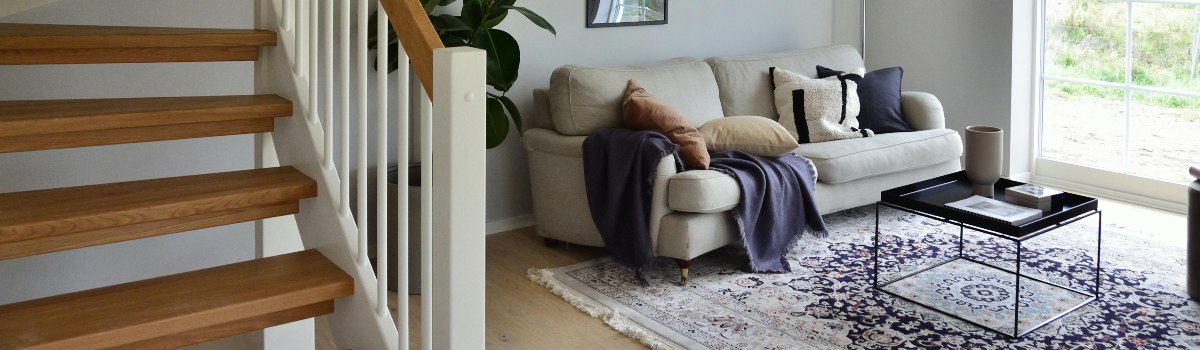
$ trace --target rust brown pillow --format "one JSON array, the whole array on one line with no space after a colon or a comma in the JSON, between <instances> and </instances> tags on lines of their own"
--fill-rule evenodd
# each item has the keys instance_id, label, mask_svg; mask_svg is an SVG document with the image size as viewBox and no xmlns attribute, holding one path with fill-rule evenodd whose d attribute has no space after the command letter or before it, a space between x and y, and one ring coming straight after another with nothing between
<instances>
[{"instance_id":1,"label":"rust brown pillow","mask_svg":"<svg viewBox=\"0 0 1200 350\"><path fill-rule=\"evenodd\" d=\"M658 132L664 135L673 142L680 145L679 153L682 160L689 168L702 169L708 169L710 159L703 135L695 128L689 125L683 117L675 109L653 96L643 87L634 80L629 80L622 104L622 118L625 127L634 130L650 130Z\"/></svg>"}]
</instances>

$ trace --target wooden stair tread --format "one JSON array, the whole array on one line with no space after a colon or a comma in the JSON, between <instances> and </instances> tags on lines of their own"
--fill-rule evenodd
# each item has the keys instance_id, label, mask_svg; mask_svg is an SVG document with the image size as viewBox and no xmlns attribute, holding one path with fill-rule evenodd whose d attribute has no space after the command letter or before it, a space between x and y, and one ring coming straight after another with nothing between
<instances>
[{"instance_id":1,"label":"wooden stair tread","mask_svg":"<svg viewBox=\"0 0 1200 350\"><path fill-rule=\"evenodd\" d=\"M274 130L274 121L270 119L245 119L216 122L169 125L76 132L0 137L0 153L18 152L133 143L173 140L270 132Z\"/></svg>"},{"instance_id":2,"label":"wooden stair tread","mask_svg":"<svg viewBox=\"0 0 1200 350\"><path fill-rule=\"evenodd\" d=\"M164 62L254 61L258 59L260 46L277 46L278 36L275 32L259 30L190 28L135 27L0 23L0 64L18 65L33 64L139 63Z\"/></svg>"},{"instance_id":3,"label":"wooden stair tread","mask_svg":"<svg viewBox=\"0 0 1200 350\"><path fill-rule=\"evenodd\" d=\"M0 243L0 260L5 260L60 251L82 248L183 232L243 222L247 222L299 213L299 202L286 203L207 213L165 220L150 221L132 225L89 231L83 234L71 234L47 236L24 240Z\"/></svg>"},{"instance_id":4,"label":"wooden stair tread","mask_svg":"<svg viewBox=\"0 0 1200 350\"><path fill-rule=\"evenodd\" d=\"M182 346L315 316L331 311L334 299L353 294L354 280L316 250L295 253L108 287L0 306L0 349L27 349L102 348L157 345Z\"/></svg>"},{"instance_id":5,"label":"wooden stair tread","mask_svg":"<svg viewBox=\"0 0 1200 350\"><path fill-rule=\"evenodd\" d=\"M178 47L220 47L273 46L277 44L277 36L274 32L261 30L187 28L104 26L0 23L0 47L11 50L81 49L86 48L155 48Z\"/></svg>"},{"instance_id":6,"label":"wooden stair tread","mask_svg":"<svg viewBox=\"0 0 1200 350\"><path fill-rule=\"evenodd\" d=\"M80 234L126 226L135 226L149 222L194 217L202 218L208 214L281 204L315 196L317 184L313 180L291 167L280 167L211 174L33 191L0 194L0 244L73 234Z\"/></svg>"},{"instance_id":7,"label":"wooden stair tread","mask_svg":"<svg viewBox=\"0 0 1200 350\"><path fill-rule=\"evenodd\" d=\"M117 129L169 125L228 121L246 119L288 117L293 113L292 102L276 95L250 95L243 96L166 97L154 98L0 101L0 137Z\"/></svg>"}]
</instances>

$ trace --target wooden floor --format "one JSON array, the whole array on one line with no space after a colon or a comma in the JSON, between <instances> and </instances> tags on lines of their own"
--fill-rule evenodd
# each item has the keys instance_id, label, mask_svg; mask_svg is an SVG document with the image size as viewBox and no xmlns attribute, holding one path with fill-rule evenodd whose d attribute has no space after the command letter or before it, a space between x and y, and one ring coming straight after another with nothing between
<instances>
[{"instance_id":1,"label":"wooden floor","mask_svg":"<svg viewBox=\"0 0 1200 350\"><path fill-rule=\"evenodd\" d=\"M487 236L487 298L486 303L487 349L644 349L640 343L611 329L600 320L589 316L526 277L526 272L530 267L543 268L560 267L597 258L607 254L603 249L573 245L567 246L546 247L531 227ZM246 335L232 337L188 348L189 350L244 349L261 349L261 331ZM317 334L317 350L336 350L326 317L319 317L316 322ZM420 300L419 296L409 296L410 302L411 348L418 349ZM393 292L393 312L396 296Z\"/></svg>"},{"instance_id":2,"label":"wooden floor","mask_svg":"<svg viewBox=\"0 0 1200 350\"><path fill-rule=\"evenodd\" d=\"M614 331L598 319L590 317L551 293L547 289L528 280L526 270L532 268L560 267L606 255L603 249L577 246L547 248L531 227L487 236L487 349L636 349L645 348L632 339ZM1142 234L1147 238L1164 244L1181 246L1186 243L1186 223L1184 215L1134 205L1122 202L1104 199L1101 203L1105 223ZM189 349L260 349L253 336L229 338ZM317 349L328 350L336 349L326 319L317 318ZM414 330L418 330L419 296L410 296L410 303L414 308L410 314L410 321ZM420 335L413 331L409 339L418 339Z\"/></svg>"},{"instance_id":3,"label":"wooden floor","mask_svg":"<svg viewBox=\"0 0 1200 350\"><path fill-rule=\"evenodd\" d=\"M592 318L541 286L530 281L526 276L528 268L541 268L560 267L608 255L602 248L576 246L547 248L531 227L489 236L487 240L487 349L629 349L644 348L640 343L613 330L598 319Z\"/></svg>"}]
</instances>

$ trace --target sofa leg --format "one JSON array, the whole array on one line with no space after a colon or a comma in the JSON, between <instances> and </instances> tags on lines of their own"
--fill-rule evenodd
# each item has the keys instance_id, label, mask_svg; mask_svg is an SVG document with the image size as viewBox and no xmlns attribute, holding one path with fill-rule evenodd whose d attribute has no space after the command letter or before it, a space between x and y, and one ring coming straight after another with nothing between
<instances>
[{"instance_id":1,"label":"sofa leg","mask_svg":"<svg viewBox=\"0 0 1200 350\"><path fill-rule=\"evenodd\" d=\"M680 269L681 274L680 285L685 286L688 281L689 269L692 264L691 260L677 259L676 260L677 265Z\"/></svg>"},{"instance_id":2,"label":"sofa leg","mask_svg":"<svg viewBox=\"0 0 1200 350\"><path fill-rule=\"evenodd\" d=\"M561 243L563 243L561 241L550 238L543 238L543 242L545 246L545 247L549 247L552 248L556 246Z\"/></svg>"}]
</instances>

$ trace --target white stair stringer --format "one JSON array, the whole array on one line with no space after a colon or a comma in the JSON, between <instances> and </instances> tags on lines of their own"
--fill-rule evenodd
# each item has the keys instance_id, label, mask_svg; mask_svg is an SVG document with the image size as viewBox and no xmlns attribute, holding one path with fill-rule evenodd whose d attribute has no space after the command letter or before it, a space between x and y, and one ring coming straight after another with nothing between
<instances>
[{"instance_id":1,"label":"white stair stringer","mask_svg":"<svg viewBox=\"0 0 1200 350\"><path fill-rule=\"evenodd\" d=\"M328 316L339 349L399 349L399 333L390 314L376 312L377 279L369 263L357 261L357 228L352 218L340 215L338 200L339 180L333 168L323 168L321 148L324 136L320 125L309 121L306 113L311 103L307 95L307 82L293 73L287 50L294 50L294 43L284 37L277 47L264 48L260 59L256 64L256 91L273 93L290 99L296 107L295 116L291 118L276 118L275 131L263 139L273 143L280 164L291 166L318 182L318 197L300 201L300 211L295 217L305 249L316 249L354 278L356 284L354 295L337 299L334 313ZM277 3L271 0L260 0L257 28L269 30L279 30Z\"/></svg>"}]
</instances>

